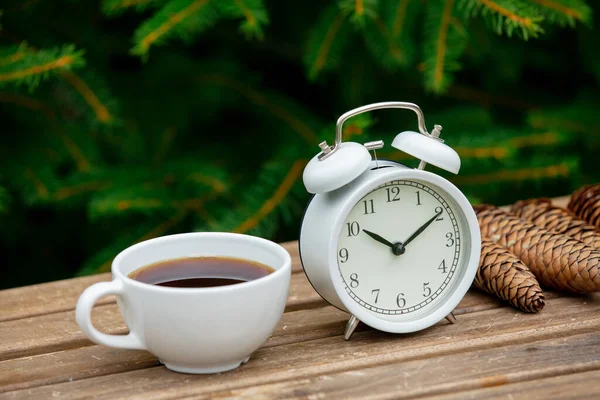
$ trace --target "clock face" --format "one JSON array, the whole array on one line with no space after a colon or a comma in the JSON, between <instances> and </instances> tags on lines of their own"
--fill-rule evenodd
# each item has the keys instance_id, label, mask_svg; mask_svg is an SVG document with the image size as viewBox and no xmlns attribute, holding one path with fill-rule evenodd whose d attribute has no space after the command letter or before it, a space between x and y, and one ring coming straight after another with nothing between
<instances>
[{"instance_id":1,"label":"clock face","mask_svg":"<svg viewBox=\"0 0 600 400\"><path fill-rule=\"evenodd\" d=\"M394 180L380 186L363 197L352 209L343 223L338 242L337 256L339 272L348 295L364 308L378 315L394 317L403 316L412 317L433 308L451 293L465 266L464 256L468 251L463 244L468 242L468 229L462 212L448 194L434 185L417 180Z\"/></svg>"}]
</instances>

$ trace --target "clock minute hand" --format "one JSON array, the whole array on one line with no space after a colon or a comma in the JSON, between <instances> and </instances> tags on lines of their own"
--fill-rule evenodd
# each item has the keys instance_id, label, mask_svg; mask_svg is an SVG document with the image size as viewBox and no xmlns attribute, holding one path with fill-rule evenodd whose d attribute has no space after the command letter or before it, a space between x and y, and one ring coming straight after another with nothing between
<instances>
[{"instance_id":1,"label":"clock minute hand","mask_svg":"<svg viewBox=\"0 0 600 400\"><path fill-rule=\"evenodd\" d=\"M417 237L430 225L437 219L442 212L444 210L442 210L431 218L411 235L403 244L404 248L405 247L412 241Z\"/></svg>"}]
</instances>

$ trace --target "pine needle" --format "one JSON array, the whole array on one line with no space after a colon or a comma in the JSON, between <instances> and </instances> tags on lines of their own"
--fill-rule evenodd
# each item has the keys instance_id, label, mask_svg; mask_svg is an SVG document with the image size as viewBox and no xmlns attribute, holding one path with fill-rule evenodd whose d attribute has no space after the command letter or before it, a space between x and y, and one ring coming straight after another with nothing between
<instances>
[{"instance_id":1,"label":"pine needle","mask_svg":"<svg viewBox=\"0 0 600 400\"><path fill-rule=\"evenodd\" d=\"M467 42L467 33L454 15L455 11L455 0L432 0L427 4L425 27L425 38L423 42L424 66L424 83L427 90L436 93L441 93L445 92L454 79L452 73L460 69L458 60L465 50Z\"/></svg>"},{"instance_id":2,"label":"pine needle","mask_svg":"<svg viewBox=\"0 0 600 400\"><path fill-rule=\"evenodd\" d=\"M344 13L340 11L335 5L330 5L321 14L318 18L315 26L311 29L309 39L308 46L304 56L304 63L306 67L307 75L310 81L315 81L321 73L333 69L338 66L341 59L341 54L349 38L349 31Z\"/></svg>"},{"instance_id":3,"label":"pine needle","mask_svg":"<svg viewBox=\"0 0 600 400\"><path fill-rule=\"evenodd\" d=\"M79 67L84 66L83 52L75 50L74 46L68 45L60 48L45 50L40 50L36 52L24 52L20 56L15 58L10 62L6 62L0 68L0 86L5 85L10 83L19 85L24 84L31 90L38 86L41 81L47 79L53 74Z\"/></svg>"},{"instance_id":4,"label":"pine needle","mask_svg":"<svg viewBox=\"0 0 600 400\"><path fill-rule=\"evenodd\" d=\"M282 150L275 158L264 164L259 171L258 176L254 183L239 193L235 200L240 205L232 207L224 207L220 205L213 213L215 220L206 227L213 231L235 232L251 234L266 237L271 236L279 226L280 219L290 215L296 215L302 209L298 201L299 193L305 194L304 188L298 189L294 194L295 188L301 187L297 183L308 160L302 159L294 159L294 153L298 154L298 149L287 147Z\"/></svg>"},{"instance_id":5,"label":"pine needle","mask_svg":"<svg viewBox=\"0 0 600 400\"><path fill-rule=\"evenodd\" d=\"M591 25L592 9L582 0L528 0L531 2L538 4L541 12L549 22L558 24L561 26L567 26L574 27L578 21L586 25Z\"/></svg>"},{"instance_id":6,"label":"pine needle","mask_svg":"<svg viewBox=\"0 0 600 400\"><path fill-rule=\"evenodd\" d=\"M413 61L416 50L414 30L414 24L418 21L420 4L417 0L382 0L380 7L380 13L367 21L366 26L363 32L367 46L375 58L376 61L386 68L392 70L410 65Z\"/></svg>"},{"instance_id":7,"label":"pine needle","mask_svg":"<svg viewBox=\"0 0 600 400\"><path fill-rule=\"evenodd\" d=\"M219 0L217 4L222 15L227 18L237 19L242 18L244 19L240 26L240 31L244 34L247 39L253 38L264 39L263 27L269 23L269 19L267 10L262 0Z\"/></svg>"},{"instance_id":8,"label":"pine needle","mask_svg":"<svg viewBox=\"0 0 600 400\"><path fill-rule=\"evenodd\" d=\"M573 165L574 159L573 162L564 162L557 164L535 167L528 167L517 169L507 169L488 173L457 176L451 179L455 185L470 186L506 182L512 182L535 181L552 178L551 179L560 177L567 178L576 171L576 165Z\"/></svg>"},{"instance_id":9,"label":"pine needle","mask_svg":"<svg viewBox=\"0 0 600 400\"><path fill-rule=\"evenodd\" d=\"M199 80L205 85L215 85L228 88L242 95L253 105L280 121L305 142L311 144L317 143L315 130L312 126L316 125L314 116L301 107L292 100L280 94L270 91L256 89L252 86L238 80L234 77L223 74L208 72L200 75Z\"/></svg>"},{"instance_id":10,"label":"pine needle","mask_svg":"<svg viewBox=\"0 0 600 400\"><path fill-rule=\"evenodd\" d=\"M4 46L0 47L0 67L17 62L21 60L30 53L26 43L22 43L21 45L15 46Z\"/></svg>"},{"instance_id":11,"label":"pine needle","mask_svg":"<svg viewBox=\"0 0 600 400\"><path fill-rule=\"evenodd\" d=\"M597 111L600 106L600 102L596 92L592 91L588 93L582 93L575 99L563 106L542 109L538 109L530 111L527 116L527 121L530 126L536 129L556 130L566 132L586 134L580 137L593 142L600 143L600 122L597 117Z\"/></svg>"},{"instance_id":12,"label":"pine needle","mask_svg":"<svg viewBox=\"0 0 600 400\"><path fill-rule=\"evenodd\" d=\"M11 104L28 109L34 111L38 111L43 113L47 118L51 120L55 118L55 114L53 110L44 103L40 101L33 97L21 95L22 94L7 92L0 92L0 103L6 103Z\"/></svg>"},{"instance_id":13,"label":"pine needle","mask_svg":"<svg viewBox=\"0 0 600 400\"><path fill-rule=\"evenodd\" d=\"M136 31L134 35L135 46L131 49L131 53L137 55L146 56L151 46L163 44L168 40L176 37L188 42L195 35L203 31L215 23L219 16L213 5L211 0L171 0L148 20L143 23Z\"/></svg>"},{"instance_id":14,"label":"pine needle","mask_svg":"<svg viewBox=\"0 0 600 400\"><path fill-rule=\"evenodd\" d=\"M107 86L95 76L87 81L80 76L70 71L63 71L59 75L70 84L78 93L92 111L97 121L102 124L110 124L116 121L114 113L110 108L117 109L116 101L108 92ZM98 83L102 89L93 90L91 86L91 82ZM90 76L89 72L87 75Z\"/></svg>"},{"instance_id":15,"label":"pine needle","mask_svg":"<svg viewBox=\"0 0 600 400\"><path fill-rule=\"evenodd\" d=\"M537 5L525 0L459 0L462 8L464 9L467 16L474 17L481 15L492 27L497 34L502 34L504 31L510 38L516 30L526 40L530 37L535 37L544 32L542 28L539 24L544 18Z\"/></svg>"},{"instance_id":16,"label":"pine needle","mask_svg":"<svg viewBox=\"0 0 600 400\"><path fill-rule=\"evenodd\" d=\"M340 9L345 13L349 15L349 19L357 28L364 28L367 21L378 17L379 0L339 0L338 4Z\"/></svg>"},{"instance_id":17,"label":"pine needle","mask_svg":"<svg viewBox=\"0 0 600 400\"><path fill-rule=\"evenodd\" d=\"M102 9L104 14L108 16L117 16L128 10L128 9L135 8L136 11L141 12L150 7L155 6L164 2L163 0L104 0L102 3Z\"/></svg>"}]
</instances>

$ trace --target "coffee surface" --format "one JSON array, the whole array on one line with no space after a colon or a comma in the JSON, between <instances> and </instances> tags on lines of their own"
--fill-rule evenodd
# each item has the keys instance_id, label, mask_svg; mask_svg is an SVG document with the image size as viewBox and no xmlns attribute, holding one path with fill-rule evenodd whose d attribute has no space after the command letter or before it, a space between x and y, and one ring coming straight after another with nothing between
<instances>
[{"instance_id":1,"label":"coffee surface","mask_svg":"<svg viewBox=\"0 0 600 400\"><path fill-rule=\"evenodd\" d=\"M258 262L238 258L220 257L187 257L167 260L145 266L130 273L128 277L141 282L161 286L186 288L217 287L241 283L261 278L275 271L271 268Z\"/></svg>"}]
</instances>

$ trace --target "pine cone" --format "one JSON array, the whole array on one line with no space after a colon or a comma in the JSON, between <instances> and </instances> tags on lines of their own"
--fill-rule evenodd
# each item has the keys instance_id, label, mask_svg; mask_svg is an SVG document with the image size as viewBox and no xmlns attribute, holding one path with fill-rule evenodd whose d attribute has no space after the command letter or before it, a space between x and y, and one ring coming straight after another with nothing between
<instances>
[{"instance_id":1,"label":"pine cone","mask_svg":"<svg viewBox=\"0 0 600 400\"><path fill-rule=\"evenodd\" d=\"M597 228L600 228L600 184L590 185L581 187L572 194L571 199L567 207L571 211L580 218L586 221Z\"/></svg>"},{"instance_id":2,"label":"pine cone","mask_svg":"<svg viewBox=\"0 0 600 400\"><path fill-rule=\"evenodd\" d=\"M600 234L594 226L588 224L583 220L579 219L576 215L564 209L552 205L550 199L530 199L516 202L511 208L511 212L523 219L528 220L539 226L555 233L564 234L580 241L590 246L600 248Z\"/></svg>"},{"instance_id":3,"label":"pine cone","mask_svg":"<svg viewBox=\"0 0 600 400\"><path fill-rule=\"evenodd\" d=\"M565 235L553 233L490 205L480 205L474 207L478 218L482 236L489 237L492 241L505 247L520 259L534 274L542 285L560 290L575 292L593 292L600 291L600 251Z\"/></svg>"},{"instance_id":4,"label":"pine cone","mask_svg":"<svg viewBox=\"0 0 600 400\"><path fill-rule=\"evenodd\" d=\"M488 239L482 237L481 252L479 267L474 282L474 286L509 302L512 306L526 312L539 312L545 306L545 297L535 277L520 260L506 249Z\"/></svg>"}]
</instances>

